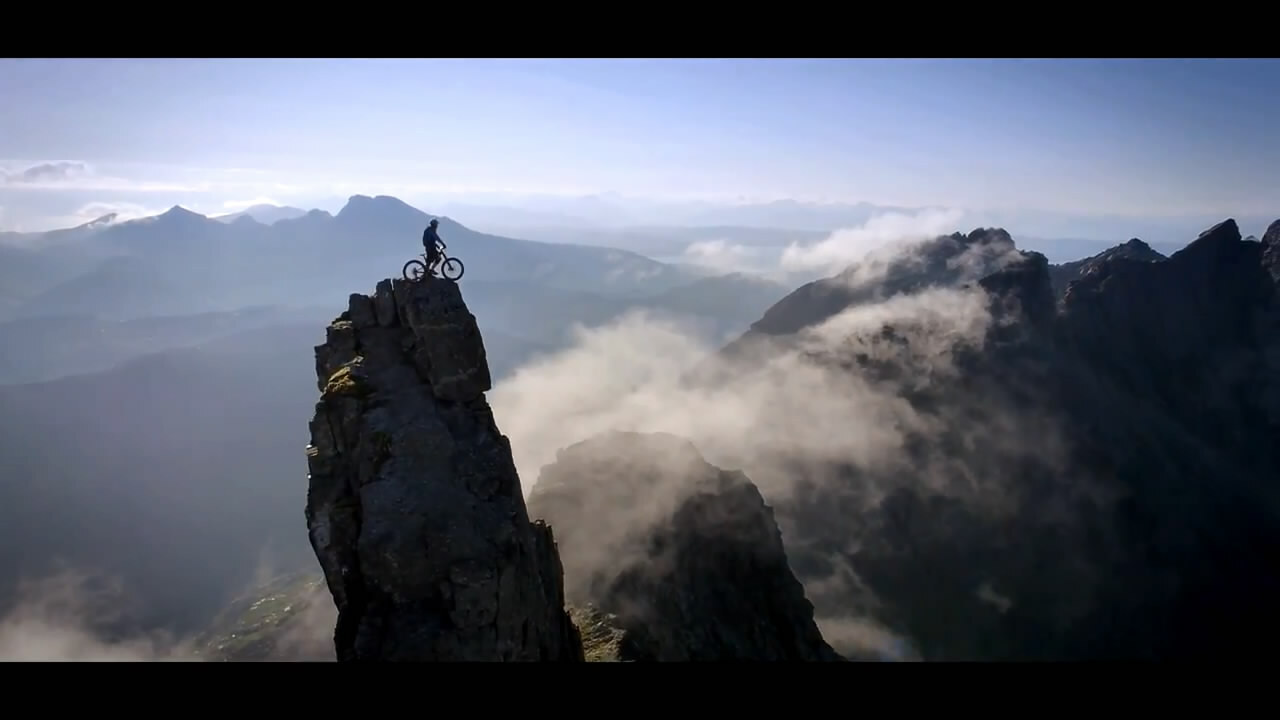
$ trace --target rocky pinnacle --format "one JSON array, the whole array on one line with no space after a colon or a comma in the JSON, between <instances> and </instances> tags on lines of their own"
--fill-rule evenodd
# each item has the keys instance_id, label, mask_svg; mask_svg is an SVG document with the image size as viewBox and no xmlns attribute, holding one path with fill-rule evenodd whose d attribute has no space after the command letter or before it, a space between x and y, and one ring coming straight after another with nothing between
<instances>
[{"instance_id":1,"label":"rocky pinnacle","mask_svg":"<svg viewBox=\"0 0 1280 720\"><path fill-rule=\"evenodd\" d=\"M566 570L568 602L576 608L592 608L607 615L618 634L618 656L625 661L843 661L822 637L804 589L791 570L778 525L757 487L741 472L722 470L706 462L691 442L673 435L606 432L558 451L556 461L544 467L529 499L530 513L565 529L560 545Z\"/></svg>"},{"instance_id":2,"label":"rocky pinnacle","mask_svg":"<svg viewBox=\"0 0 1280 720\"><path fill-rule=\"evenodd\" d=\"M314 348L320 398L310 425L309 480L306 516L310 539L339 613L334 638L338 660L459 661L582 661L581 640L564 607L563 572L550 526L530 521L507 437L500 433L484 394L492 385L481 334L455 282L429 278L417 283L394 280L379 281L373 296L351 294L348 309L327 328L326 342Z\"/></svg>"}]
</instances>

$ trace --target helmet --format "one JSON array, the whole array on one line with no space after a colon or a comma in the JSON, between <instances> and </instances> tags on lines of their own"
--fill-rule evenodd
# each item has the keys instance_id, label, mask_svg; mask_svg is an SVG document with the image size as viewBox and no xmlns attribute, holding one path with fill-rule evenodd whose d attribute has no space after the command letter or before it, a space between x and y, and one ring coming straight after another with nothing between
<instances>
[{"instance_id":1,"label":"helmet","mask_svg":"<svg viewBox=\"0 0 1280 720\"><path fill-rule=\"evenodd\" d=\"M434 227L438 226L438 219L434 218L430 221L429 225L434 228Z\"/></svg>"}]
</instances>

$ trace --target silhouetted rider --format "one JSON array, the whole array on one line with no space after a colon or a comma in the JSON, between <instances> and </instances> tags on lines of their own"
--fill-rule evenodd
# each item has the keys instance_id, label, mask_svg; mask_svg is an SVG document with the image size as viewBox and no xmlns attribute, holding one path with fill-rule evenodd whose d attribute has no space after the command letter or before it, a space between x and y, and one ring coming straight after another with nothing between
<instances>
[{"instance_id":1,"label":"silhouetted rider","mask_svg":"<svg viewBox=\"0 0 1280 720\"><path fill-rule=\"evenodd\" d=\"M441 250L447 246L444 243L437 232L438 220L433 218L423 233L422 240L427 259L427 267L428 271L434 274L437 265L441 259Z\"/></svg>"}]
</instances>

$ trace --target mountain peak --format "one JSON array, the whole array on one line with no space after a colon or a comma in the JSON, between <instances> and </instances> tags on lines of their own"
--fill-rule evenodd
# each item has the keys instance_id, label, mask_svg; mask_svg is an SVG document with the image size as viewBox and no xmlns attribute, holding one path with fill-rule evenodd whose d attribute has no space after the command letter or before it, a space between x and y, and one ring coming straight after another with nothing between
<instances>
[{"instance_id":1,"label":"mountain peak","mask_svg":"<svg viewBox=\"0 0 1280 720\"><path fill-rule=\"evenodd\" d=\"M398 212L410 211L414 213L423 214L420 210L409 205L398 198L386 195L370 196L358 194L349 197L347 202L339 212L337 217L349 216L354 213L399 211Z\"/></svg>"},{"instance_id":2,"label":"mountain peak","mask_svg":"<svg viewBox=\"0 0 1280 720\"><path fill-rule=\"evenodd\" d=\"M1196 257L1206 254L1217 254L1228 248L1241 242L1242 236L1237 223L1233 218L1228 218L1223 221L1200 233L1197 238L1177 253L1174 256Z\"/></svg>"},{"instance_id":3,"label":"mountain peak","mask_svg":"<svg viewBox=\"0 0 1280 720\"><path fill-rule=\"evenodd\" d=\"M206 219L206 216L184 208L180 205L175 205L168 210L157 217L163 220L181 220Z\"/></svg>"},{"instance_id":4,"label":"mountain peak","mask_svg":"<svg viewBox=\"0 0 1280 720\"><path fill-rule=\"evenodd\" d=\"M1063 296L1072 282L1083 277L1095 269L1114 261L1157 262L1167 258L1139 238L1134 237L1124 243L1109 248L1093 256L1049 267L1049 272L1053 282L1055 295Z\"/></svg>"},{"instance_id":5,"label":"mountain peak","mask_svg":"<svg viewBox=\"0 0 1280 720\"><path fill-rule=\"evenodd\" d=\"M988 245L999 244L1013 246L1014 244L1012 237L1004 228L993 228L977 228L973 230L964 238L964 242L969 245Z\"/></svg>"}]
</instances>

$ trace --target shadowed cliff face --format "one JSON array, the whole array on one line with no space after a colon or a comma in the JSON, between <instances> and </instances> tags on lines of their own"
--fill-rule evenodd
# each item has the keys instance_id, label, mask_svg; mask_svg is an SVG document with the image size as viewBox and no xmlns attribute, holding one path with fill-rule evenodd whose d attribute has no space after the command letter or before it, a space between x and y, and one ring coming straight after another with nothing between
<instances>
[{"instance_id":1,"label":"shadowed cliff face","mask_svg":"<svg viewBox=\"0 0 1280 720\"><path fill-rule=\"evenodd\" d=\"M841 659L823 639L813 619L813 608L789 566L778 527L757 488L741 473L724 471L705 462L691 443L667 434L608 433L560 450L556 461L543 469L529 499L530 512L555 526L565 567L568 603L612 615L618 659L648 661L769 660L834 661Z\"/></svg>"},{"instance_id":2,"label":"shadowed cliff face","mask_svg":"<svg viewBox=\"0 0 1280 720\"><path fill-rule=\"evenodd\" d=\"M1280 392L1280 316L1274 258L1280 237L1244 242L1234 222L1226 220L1168 259L1136 258L1121 249L1089 261L1056 308L1048 264L1033 253L981 279L992 321L981 343L957 351L951 377L931 373L926 354L901 351L888 363L875 348L928 348L929 336L904 325L854 337L808 361L893 388L919 416L940 421L905 436L900 460L887 468L799 456L785 458L794 493L776 503L796 566L821 614L866 616L912 639L926 659L1171 658L1242 654L1280 637L1275 608L1280 598ZM773 353L793 345L797 337L771 340ZM810 317L827 317L832 308L816 304Z\"/></svg>"},{"instance_id":3,"label":"shadowed cliff face","mask_svg":"<svg viewBox=\"0 0 1280 720\"><path fill-rule=\"evenodd\" d=\"M334 641L338 660L582 660L581 642L564 609L561 567L549 527L529 521L508 442L498 429L484 395L491 385L482 339L455 283L429 278L421 283L382 280L373 296L351 295L348 311L328 326L326 343L316 348L316 367L321 397L311 424L310 479L306 515L311 542L339 611Z\"/></svg>"}]
</instances>

